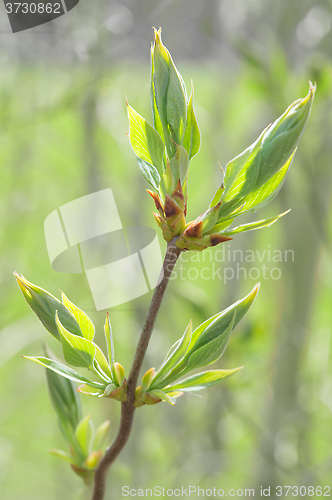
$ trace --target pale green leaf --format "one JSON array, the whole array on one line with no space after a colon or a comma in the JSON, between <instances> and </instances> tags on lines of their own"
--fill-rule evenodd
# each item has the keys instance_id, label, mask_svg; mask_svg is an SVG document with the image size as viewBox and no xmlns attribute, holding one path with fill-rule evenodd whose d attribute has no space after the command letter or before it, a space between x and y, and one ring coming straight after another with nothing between
<instances>
[{"instance_id":1,"label":"pale green leaf","mask_svg":"<svg viewBox=\"0 0 332 500\"><path fill-rule=\"evenodd\" d=\"M188 151L189 161L199 152L201 140L201 136L197 121L194 110L193 103L193 85L192 87L191 94L189 99L187 113L187 119L184 137L183 144L184 148ZM219 202L218 200L215 204Z\"/></svg>"},{"instance_id":2,"label":"pale green leaf","mask_svg":"<svg viewBox=\"0 0 332 500\"><path fill-rule=\"evenodd\" d=\"M225 350L232 331L234 327L234 325L236 314L236 310L235 310L232 317L231 321L226 329L215 338L198 349L193 352L189 358L187 366L183 373L189 372L193 369L202 367L213 363L219 359L223 354Z\"/></svg>"},{"instance_id":3,"label":"pale green leaf","mask_svg":"<svg viewBox=\"0 0 332 500\"><path fill-rule=\"evenodd\" d=\"M106 439L109 432L110 426L110 421L108 420L104 422L97 428L94 439L93 443L92 448L93 451L98 451L102 449L103 449L104 443Z\"/></svg>"},{"instance_id":4,"label":"pale green leaf","mask_svg":"<svg viewBox=\"0 0 332 500\"><path fill-rule=\"evenodd\" d=\"M142 377L142 393L144 393L148 390L155 375L155 370L154 368L150 368Z\"/></svg>"},{"instance_id":5,"label":"pale green leaf","mask_svg":"<svg viewBox=\"0 0 332 500\"><path fill-rule=\"evenodd\" d=\"M215 194L210 203L209 208L212 208L219 203L221 199L225 189L224 185L222 184L217 190Z\"/></svg>"},{"instance_id":6,"label":"pale green leaf","mask_svg":"<svg viewBox=\"0 0 332 500\"><path fill-rule=\"evenodd\" d=\"M113 376L111 370L111 369L103 352L99 347L98 345L94 344L96 351L96 355L95 360L98 364L99 366L107 377L108 379L113 380Z\"/></svg>"},{"instance_id":7,"label":"pale green leaf","mask_svg":"<svg viewBox=\"0 0 332 500\"><path fill-rule=\"evenodd\" d=\"M228 236L239 233L248 231L262 228L270 226L280 218L287 214L290 210L287 211L275 217L270 218L241 225L229 230L223 231L223 235L224 234Z\"/></svg>"},{"instance_id":8,"label":"pale green leaf","mask_svg":"<svg viewBox=\"0 0 332 500\"><path fill-rule=\"evenodd\" d=\"M188 171L189 161L188 154L184 147L180 146L176 146L176 150L175 155L171 158L170 163L170 167L175 184L179 180L183 184L186 177Z\"/></svg>"},{"instance_id":9,"label":"pale green leaf","mask_svg":"<svg viewBox=\"0 0 332 500\"><path fill-rule=\"evenodd\" d=\"M113 340L112 329L109 316L109 314L107 311L106 315L106 319L104 327L104 330L107 348L108 359L109 365L111 368L112 379L115 383L117 380L117 375L114 367L115 357L114 341Z\"/></svg>"},{"instance_id":10,"label":"pale green leaf","mask_svg":"<svg viewBox=\"0 0 332 500\"><path fill-rule=\"evenodd\" d=\"M258 139L248 148L228 163L226 167L226 171L224 180L225 190L223 194L223 201L226 202L238 198L242 198L251 192L255 186L259 175L261 162L261 147L264 136L265 129Z\"/></svg>"},{"instance_id":11,"label":"pale green leaf","mask_svg":"<svg viewBox=\"0 0 332 500\"><path fill-rule=\"evenodd\" d=\"M71 425L72 429L74 429L79 421L82 417L82 411L80 398L72 381L49 369L46 369L47 382L50 396L53 406L60 419L69 421ZM47 358L57 362L59 361L45 344L44 348Z\"/></svg>"},{"instance_id":12,"label":"pale green leaf","mask_svg":"<svg viewBox=\"0 0 332 500\"><path fill-rule=\"evenodd\" d=\"M191 353L220 335L223 332L227 329L233 318L234 313L236 310L236 314L234 322L234 329L249 309L257 296L260 286L259 282L246 297L236 302L220 313L210 318L209 323L205 322L193 332L191 343L186 357L190 355ZM206 326L202 328L205 324Z\"/></svg>"},{"instance_id":13,"label":"pale green leaf","mask_svg":"<svg viewBox=\"0 0 332 500\"><path fill-rule=\"evenodd\" d=\"M187 350L190 343L192 332L192 321L190 321L181 339L174 344L171 348L167 356L161 367L158 371L151 385L151 388L159 386L158 381L162 379L166 375L176 366L186 353Z\"/></svg>"},{"instance_id":14,"label":"pale green leaf","mask_svg":"<svg viewBox=\"0 0 332 500\"><path fill-rule=\"evenodd\" d=\"M95 332L95 327L91 320L86 313L79 308L70 301L63 292L61 292L62 302L66 308L70 311L77 321L79 325L84 338L89 340L93 340Z\"/></svg>"},{"instance_id":15,"label":"pale green leaf","mask_svg":"<svg viewBox=\"0 0 332 500\"><path fill-rule=\"evenodd\" d=\"M175 405L176 401L176 399L171 397L167 394L164 392L160 390L155 390L151 392L148 394L154 397L156 397L172 405Z\"/></svg>"},{"instance_id":16,"label":"pale green leaf","mask_svg":"<svg viewBox=\"0 0 332 500\"><path fill-rule=\"evenodd\" d=\"M56 322L61 339L62 346L64 358L68 363L74 366L80 367L84 367L89 369L93 369L93 364L96 354L96 347L94 343L86 339L72 334L67 330L63 326L60 321L56 313Z\"/></svg>"},{"instance_id":17,"label":"pale green leaf","mask_svg":"<svg viewBox=\"0 0 332 500\"><path fill-rule=\"evenodd\" d=\"M80 464L79 462L74 460L71 456L64 452L64 451L56 449L50 449L52 450L48 450L48 453L53 455L59 458L76 466L80 466Z\"/></svg>"},{"instance_id":18,"label":"pale green leaf","mask_svg":"<svg viewBox=\"0 0 332 500\"><path fill-rule=\"evenodd\" d=\"M77 426L75 432L75 437L80 448L85 456L88 456L91 451L91 448L94 431L93 430L93 426L90 415L88 415L82 419Z\"/></svg>"},{"instance_id":19,"label":"pale green leaf","mask_svg":"<svg viewBox=\"0 0 332 500\"><path fill-rule=\"evenodd\" d=\"M221 382L232 375L239 371L242 367L237 368L229 370L220 370L208 371L197 374L187 378L177 384L171 385L163 389L167 393L175 391L190 392L195 392L200 391L213 386Z\"/></svg>"},{"instance_id":20,"label":"pale green leaf","mask_svg":"<svg viewBox=\"0 0 332 500\"><path fill-rule=\"evenodd\" d=\"M138 164L142 175L145 180L158 192L159 192L159 187L161 179L157 169L150 163L141 159L137 157Z\"/></svg>"},{"instance_id":21,"label":"pale green leaf","mask_svg":"<svg viewBox=\"0 0 332 500\"><path fill-rule=\"evenodd\" d=\"M247 197L242 200L245 203L241 213L244 213L248 211L252 211L254 212L266 206L278 193L282 186L284 182L289 169L294 157L296 151L294 151L283 167L272 177L264 184L252 191Z\"/></svg>"},{"instance_id":22,"label":"pale green leaf","mask_svg":"<svg viewBox=\"0 0 332 500\"><path fill-rule=\"evenodd\" d=\"M103 394L104 390L105 389L99 389L86 384L82 384L84 385L80 385L77 389L78 392L85 395L96 396L98 397Z\"/></svg>"},{"instance_id":23,"label":"pale green leaf","mask_svg":"<svg viewBox=\"0 0 332 500\"><path fill-rule=\"evenodd\" d=\"M169 62L169 83L167 91L167 107L166 105L167 120L169 127L171 139L175 142L175 144L181 145L183 140L184 130L186 122L186 101L187 99L185 86L181 76L177 70L170 55Z\"/></svg>"},{"instance_id":24,"label":"pale green leaf","mask_svg":"<svg viewBox=\"0 0 332 500\"><path fill-rule=\"evenodd\" d=\"M63 304L55 297L45 290L31 283L21 275L14 273L14 275L26 301L29 306L39 319L48 332L60 342L60 338L55 321L55 313L58 311L59 318L67 330L76 335L81 336L83 335L76 320Z\"/></svg>"},{"instance_id":25,"label":"pale green leaf","mask_svg":"<svg viewBox=\"0 0 332 500\"><path fill-rule=\"evenodd\" d=\"M129 134L131 145L138 158L155 166L161 176L163 172L163 159L165 146L161 138L154 128L140 115L128 104L128 113L130 129L130 134Z\"/></svg>"},{"instance_id":26,"label":"pale green leaf","mask_svg":"<svg viewBox=\"0 0 332 500\"><path fill-rule=\"evenodd\" d=\"M23 358L31 360L61 375L66 378L75 382L87 384L99 388L104 388L104 385L98 382L91 381L82 375L68 367L58 362L48 358L44 357L37 357L23 356Z\"/></svg>"}]
</instances>

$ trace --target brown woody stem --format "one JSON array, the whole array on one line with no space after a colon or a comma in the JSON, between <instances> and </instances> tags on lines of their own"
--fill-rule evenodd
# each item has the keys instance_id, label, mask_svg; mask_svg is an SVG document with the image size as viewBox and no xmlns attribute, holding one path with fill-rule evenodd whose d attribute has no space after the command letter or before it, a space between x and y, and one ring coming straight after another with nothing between
<instances>
[{"instance_id":1,"label":"brown woody stem","mask_svg":"<svg viewBox=\"0 0 332 500\"><path fill-rule=\"evenodd\" d=\"M135 409L134 403L135 399L135 391L138 378L148 346L159 309L167 286L173 269L182 250L175 245L175 237L168 245L159 282L154 292L149 308L144 326L139 341L131 369L128 379L127 396L127 400L121 403L121 419L118 433L112 445L106 451L105 455L96 470L92 500L103 500L105 495L106 478L108 470L127 443L131 431Z\"/></svg>"}]
</instances>

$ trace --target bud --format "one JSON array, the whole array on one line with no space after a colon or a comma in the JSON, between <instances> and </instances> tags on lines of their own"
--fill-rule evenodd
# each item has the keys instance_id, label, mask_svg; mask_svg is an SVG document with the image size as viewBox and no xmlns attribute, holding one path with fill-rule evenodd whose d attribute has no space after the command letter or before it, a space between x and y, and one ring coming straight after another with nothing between
<instances>
[{"instance_id":1,"label":"bud","mask_svg":"<svg viewBox=\"0 0 332 500\"><path fill-rule=\"evenodd\" d=\"M123 385L123 383L125 375L125 371L123 367L120 363L116 362L115 364L114 362L114 370L116 377L116 381L119 387Z\"/></svg>"},{"instance_id":2,"label":"bud","mask_svg":"<svg viewBox=\"0 0 332 500\"><path fill-rule=\"evenodd\" d=\"M122 386L118 387L113 384L109 384L106 388L103 394L102 394L98 397L105 397L109 398L114 399L121 402L127 400L127 381L123 380Z\"/></svg>"},{"instance_id":3,"label":"bud","mask_svg":"<svg viewBox=\"0 0 332 500\"><path fill-rule=\"evenodd\" d=\"M103 456L103 453L100 449L99 451L95 451L91 452L83 464L87 469L96 469L99 463Z\"/></svg>"},{"instance_id":4,"label":"bud","mask_svg":"<svg viewBox=\"0 0 332 500\"><path fill-rule=\"evenodd\" d=\"M182 78L176 68L169 52L162 42L161 37L161 28L158 30L154 30L154 44L151 53L151 87L152 103L155 127L158 132L161 126L166 147L169 159L176 154L176 145L182 145L186 123L187 107L187 98L185 86Z\"/></svg>"},{"instance_id":5,"label":"bud","mask_svg":"<svg viewBox=\"0 0 332 500\"><path fill-rule=\"evenodd\" d=\"M60 338L56 324L55 318L56 310L62 324L69 332L82 337L83 336L80 328L75 318L61 302L52 295L43 289L31 283L22 276L15 272L14 275L25 299L29 306L39 319L48 332L60 342Z\"/></svg>"},{"instance_id":6,"label":"bud","mask_svg":"<svg viewBox=\"0 0 332 500\"><path fill-rule=\"evenodd\" d=\"M143 375L142 380L142 392L146 392L149 388L154 377L156 372L155 373L155 368L151 368Z\"/></svg>"}]
</instances>

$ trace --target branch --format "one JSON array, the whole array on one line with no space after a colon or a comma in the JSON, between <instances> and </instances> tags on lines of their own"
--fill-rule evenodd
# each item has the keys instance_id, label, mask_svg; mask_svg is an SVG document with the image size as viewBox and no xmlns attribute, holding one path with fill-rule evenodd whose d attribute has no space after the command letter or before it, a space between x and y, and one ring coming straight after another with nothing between
<instances>
[{"instance_id":1,"label":"branch","mask_svg":"<svg viewBox=\"0 0 332 500\"><path fill-rule=\"evenodd\" d=\"M131 431L135 408L134 404L135 398L135 391L138 378L148 346L159 309L167 286L173 269L182 250L175 245L175 237L168 245L160 277L161 281L155 289L148 311L146 319L139 341L131 369L128 379L127 396L127 400L121 403L121 419L118 434L110 448L108 448L95 474L95 480L92 500L103 500L105 494L106 478L108 470L127 443Z\"/></svg>"}]
</instances>

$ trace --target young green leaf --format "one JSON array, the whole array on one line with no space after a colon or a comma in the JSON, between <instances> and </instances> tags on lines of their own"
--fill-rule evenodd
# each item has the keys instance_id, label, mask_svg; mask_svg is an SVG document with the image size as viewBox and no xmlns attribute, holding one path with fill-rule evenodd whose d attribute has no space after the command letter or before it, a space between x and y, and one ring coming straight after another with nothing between
<instances>
[{"instance_id":1,"label":"young green leaf","mask_svg":"<svg viewBox=\"0 0 332 500\"><path fill-rule=\"evenodd\" d=\"M251 146L244 151L227 164L226 168L226 172L224 180L225 188L222 199L225 202L229 201L235 198L242 198L251 192L255 187L259 174L261 166L261 148L265 133L269 127L268 127Z\"/></svg>"},{"instance_id":2,"label":"young green leaf","mask_svg":"<svg viewBox=\"0 0 332 500\"><path fill-rule=\"evenodd\" d=\"M112 379L114 382L117 381L117 375L114 366L115 355L114 344L111 325L108 311L106 314L106 319L104 327L104 330L107 348L108 360L109 365L111 368Z\"/></svg>"},{"instance_id":3,"label":"young green leaf","mask_svg":"<svg viewBox=\"0 0 332 500\"><path fill-rule=\"evenodd\" d=\"M85 456L88 456L91 450L93 435L94 435L93 426L90 415L88 415L82 419L77 426L75 431L75 435L77 442Z\"/></svg>"},{"instance_id":4,"label":"young green leaf","mask_svg":"<svg viewBox=\"0 0 332 500\"><path fill-rule=\"evenodd\" d=\"M244 213L248 211L256 212L264 207L277 195L281 188L284 182L289 169L294 157L296 150L294 152L286 162L284 166L265 183L257 188L241 201L244 202L244 207L238 215L241 213Z\"/></svg>"},{"instance_id":5,"label":"young green leaf","mask_svg":"<svg viewBox=\"0 0 332 500\"><path fill-rule=\"evenodd\" d=\"M225 310L209 319L197 328L193 333L190 345L186 357L189 357L193 351L198 349L223 333L228 327L232 321L235 310L236 312L233 329L240 321L254 302L259 290L260 284L258 283L247 296L231 305Z\"/></svg>"},{"instance_id":6,"label":"young green leaf","mask_svg":"<svg viewBox=\"0 0 332 500\"><path fill-rule=\"evenodd\" d=\"M94 344L96 351L96 355L95 360L98 364L98 369L101 368L106 377L107 380L113 380L113 375L110 367L103 352L99 347L98 345Z\"/></svg>"},{"instance_id":7,"label":"young green leaf","mask_svg":"<svg viewBox=\"0 0 332 500\"><path fill-rule=\"evenodd\" d=\"M68 379L49 369L46 369L46 375L50 398L53 406L60 420L69 422L72 430L73 431L82 417L82 410L79 396L72 382ZM46 355L48 356L48 359L52 359L57 362L58 361L50 350L45 346Z\"/></svg>"},{"instance_id":8,"label":"young green leaf","mask_svg":"<svg viewBox=\"0 0 332 500\"><path fill-rule=\"evenodd\" d=\"M154 368L150 368L142 377L142 392L147 392L150 386L155 374L155 370Z\"/></svg>"},{"instance_id":9,"label":"young green leaf","mask_svg":"<svg viewBox=\"0 0 332 500\"><path fill-rule=\"evenodd\" d=\"M92 447L93 452L94 451L98 451L102 449L105 441L110 428L110 421L108 420L104 422L97 428L95 435Z\"/></svg>"},{"instance_id":10,"label":"young green leaf","mask_svg":"<svg viewBox=\"0 0 332 500\"><path fill-rule=\"evenodd\" d=\"M104 388L105 385L98 382L91 381L82 375L67 366L60 363L51 359L44 357L37 357L23 356L23 358L28 359L37 363L57 373L66 378L75 382L87 384L99 388Z\"/></svg>"},{"instance_id":11,"label":"young green leaf","mask_svg":"<svg viewBox=\"0 0 332 500\"><path fill-rule=\"evenodd\" d=\"M161 380L155 384L152 384L151 389L155 387L160 387L160 384L171 383L189 370L187 370L188 361L191 355L196 351L213 340L223 335L228 328L232 324L234 313L235 315L234 323L232 329L237 325L249 309L256 297L259 290L259 282L248 295L223 311L205 321L193 332L189 346L185 355L177 365ZM215 348L218 343L216 340ZM222 348L222 341L221 343L221 350Z\"/></svg>"},{"instance_id":12,"label":"young green leaf","mask_svg":"<svg viewBox=\"0 0 332 500\"><path fill-rule=\"evenodd\" d=\"M77 393L78 392L85 395L96 396L98 397L104 393L104 389L99 389L86 384L82 384L84 385L80 385L77 389Z\"/></svg>"},{"instance_id":13,"label":"young green leaf","mask_svg":"<svg viewBox=\"0 0 332 500\"><path fill-rule=\"evenodd\" d=\"M79 308L70 301L62 291L61 292L62 302L64 306L68 309L75 318L78 323L83 336L85 338L89 340L93 340L95 332L95 328L91 320L86 313Z\"/></svg>"},{"instance_id":14,"label":"young green leaf","mask_svg":"<svg viewBox=\"0 0 332 500\"><path fill-rule=\"evenodd\" d=\"M96 354L96 347L94 343L86 339L72 334L67 330L63 326L60 321L57 312L56 314L56 322L61 340L64 358L69 364L79 367L84 367L93 370L93 364Z\"/></svg>"},{"instance_id":15,"label":"young green leaf","mask_svg":"<svg viewBox=\"0 0 332 500\"><path fill-rule=\"evenodd\" d=\"M82 337L82 333L78 324L75 318L61 302L45 290L31 283L22 276L17 273L13 273L25 299L30 308L34 312L48 332L60 342L60 338L55 321L55 314L57 310L62 323L69 332Z\"/></svg>"},{"instance_id":16,"label":"young green leaf","mask_svg":"<svg viewBox=\"0 0 332 500\"><path fill-rule=\"evenodd\" d=\"M76 466L80 466L80 462L75 460L68 454L61 450L55 449L50 449L52 450L48 450L48 453L58 457L59 458Z\"/></svg>"},{"instance_id":17,"label":"young green leaf","mask_svg":"<svg viewBox=\"0 0 332 500\"><path fill-rule=\"evenodd\" d=\"M190 371L196 368L199 368L213 363L219 359L223 354L225 350L232 331L234 327L234 325L236 314L236 310L235 310L232 317L231 321L226 329L218 336L198 349L193 352L189 358L187 366L185 370L182 374Z\"/></svg>"},{"instance_id":18,"label":"young green leaf","mask_svg":"<svg viewBox=\"0 0 332 500\"><path fill-rule=\"evenodd\" d=\"M151 92L155 127L159 132L161 125L163 130L163 136L166 146L168 158L172 158L176 150L176 145L182 145L186 122L186 103L187 99L185 86L182 78L176 68L169 52L162 42L161 37L161 29L154 31L155 38L154 45L151 51Z\"/></svg>"},{"instance_id":19,"label":"young green leaf","mask_svg":"<svg viewBox=\"0 0 332 500\"><path fill-rule=\"evenodd\" d=\"M116 362L114 365L115 378L114 383L120 387L122 386L125 376L125 371L123 367L120 363Z\"/></svg>"},{"instance_id":20,"label":"young green leaf","mask_svg":"<svg viewBox=\"0 0 332 500\"><path fill-rule=\"evenodd\" d=\"M225 190L223 196L223 201L228 202L234 199L239 199L246 203L245 210L257 208L257 204L271 198L284 178L289 165L301 138L309 116L316 88L310 83L309 92L307 96L294 102L287 109L273 124L265 129L256 142L233 160L227 165L225 179ZM281 176L277 175L281 170L285 170ZM266 195L266 187L270 193ZM260 202L257 198L264 198Z\"/></svg>"},{"instance_id":21,"label":"young green leaf","mask_svg":"<svg viewBox=\"0 0 332 500\"><path fill-rule=\"evenodd\" d=\"M171 385L163 389L166 393L175 391L190 392L195 392L200 391L213 386L217 384L239 371L242 367L229 370L220 370L208 371L197 374L187 378L177 384Z\"/></svg>"},{"instance_id":22,"label":"young green leaf","mask_svg":"<svg viewBox=\"0 0 332 500\"><path fill-rule=\"evenodd\" d=\"M183 137L185 129L187 108L186 103L187 99L185 85L181 76L177 70L170 55L169 72L169 83L167 91L167 120L172 141L176 144L181 145L183 141Z\"/></svg>"},{"instance_id":23,"label":"young green leaf","mask_svg":"<svg viewBox=\"0 0 332 500\"><path fill-rule=\"evenodd\" d=\"M171 397L170 395L160 390L156 390L149 392L149 394L150 396L158 398L174 406L176 402L176 399Z\"/></svg>"},{"instance_id":24,"label":"young green leaf","mask_svg":"<svg viewBox=\"0 0 332 500\"><path fill-rule=\"evenodd\" d=\"M137 157L138 164L142 175L145 180L158 192L159 192L159 187L161 180L160 176L157 169L150 163L141 159Z\"/></svg>"},{"instance_id":25,"label":"young green leaf","mask_svg":"<svg viewBox=\"0 0 332 500\"><path fill-rule=\"evenodd\" d=\"M223 231L223 234L230 235L237 234L239 233L248 231L262 228L270 226L280 218L289 213L290 210L287 210L287 211L275 217L270 218L263 220L245 224L236 227L232 229Z\"/></svg>"},{"instance_id":26,"label":"young green leaf","mask_svg":"<svg viewBox=\"0 0 332 500\"><path fill-rule=\"evenodd\" d=\"M186 177L188 171L189 161L188 154L185 148L177 145L175 155L171 158L170 163L170 167L174 180L176 181L180 180L182 186Z\"/></svg>"},{"instance_id":27,"label":"young green leaf","mask_svg":"<svg viewBox=\"0 0 332 500\"><path fill-rule=\"evenodd\" d=\"M129 136L131 145L138 158L155 166L161 176L163 172L163 168L164 144L161 138L154 128L127 103L130 131Z\"/></svg>"},{"instance_id":28,"label":"young green leaf","mask_svg":"<svg viewBox=\"0 0 332 500\"><path fill-rule=\"evenodd\" d=\"M151 387L152 388L159 385L157 382L167 375L181 360L186 353L191 340L192 332L192 322L191 319L181 339L176 342L171 348L164 361L161 367L156 374L152 382Z\"/></svg>"},{"instance_id":29,"label":"young green leaf","mask_svg":"<svg viewBox=\"0 0 332 500\"><path fill-rule=\"evenodd\" d=\"M187 113L187 119L184 137L183 143L183 147L188 151L189 161L199 152L201 140L201 136L197 121L194 110L193 103L193 87L192 85L191 93L188 104ZM218 200L215 204L219 202Z\"/></svg>"}]
</instances>

